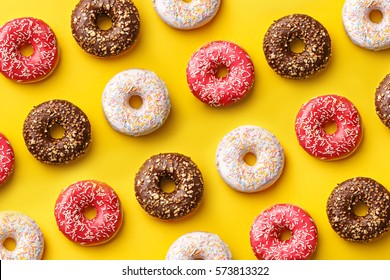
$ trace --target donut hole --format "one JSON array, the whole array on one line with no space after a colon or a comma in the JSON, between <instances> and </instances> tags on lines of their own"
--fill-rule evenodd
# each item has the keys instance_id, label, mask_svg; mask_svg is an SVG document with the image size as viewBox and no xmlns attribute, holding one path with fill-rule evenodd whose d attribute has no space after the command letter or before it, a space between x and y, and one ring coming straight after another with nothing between
<instances>
[{"instance_id":1,"label":"donut hole","mask_svg":"<svg viewBox=\"0 0 390 280\"><path fill-rule=\"evenodd\" d=\"M49 129L49 135L54 139L62 139L64 137L65 133L65 129L61 125L57 124L53 124Z\"/></svg>"},{"instance_id":2,"label":"donut hole","mask_svg":"<svg viewBox=\"0 0 390 280\"><path fill-rule=\"evenodd\" d=\"M335 121L329 120L331 121L326 122L323 126L324 131L328 134L334 134L337 130L338 129L337 125Z\"/></svg>"},{"instance_id":3,"label":"donut hole","mask_svg":"<svg viewBox=\"0 0 390 280\"><path fill-rule=\"evenodd\" d=\"M94 219L97 215L97 211L95 207L93 206L88 206L88 207L84 209L82 213L85 218L89 220L90 220Z\"/></svg>"},{"instance_id":4,"label":"donut hole","mask_svg":"<svg viewBox=\"0 0 390 280\"><path fill-rule=\"evenodd\" d=\"M381 22L383 19L383 14L380 10L376 9L373 9L373 10L369 12L369 17L370 21L376 24L382 23Z\"/></svg>"},{"instance_id":5,"label":"donut hole","mask_svg":"<svg viewBox=\"0 0 390 280\"><path fill-rule=\"evenodd\" d=\"M280 231L279 238L279 239L283 241L287 241L291 239L292 235L291 229L290 231L288 228L284 228Z\"/></svg>"},{"instance_id":6,"label":"donut hole","mask_svg":"<svg viewBox=\"0 0 390 280\"><path fill-rule=\"evenodd\" d=\"M33 44L28 43L24 43L19 49L20 54L25 57L29 57L30 56L34 53L34 49L32 45Z\"/></svg>"},{"instance_id":7,"label":"donut hole","mask_svg":"<svg viewBox=\"0 0 390 280\"><path fill-rule=\"evenodd\" d=\"M171 193L176 189L176 185L172 179L168 178L163 178L160 182L160 187L163 192L167 193Z\"/></svg>"},{"instance_id":8,"label":"donut hole","mask_svg":"<svg viewBox=\"0 0 390 280\"><path fill-rule=\"evenodd\" d=\"M228 68L224 65L222 65L218 67L216 71L216 76L219 78L223 78L227 77L228 73Z\"/></svg>"},{"instance_id":9,"label":"donut hole","mask_svg":"<svg viewBox=\"0 0 390 280\"><path fill-rule=\"evenodd\" d=\"M299 38L293 38L289 44L289 47L290 51L296 54L301 54L305 49L305 44L303 40Z\"/></svg>"},{"instance_id":10,"label":"donut hole","mask_svg":"<svg viewBox=\"0 0 390 280\"><path fill-rule=\"evenodd\" d=\"M16 242L14 238L9 237L4 240L3 245L6 250L11 251L15 250L16 246Z\"/></svg>"},{"instance_id":11,"label":"donut hole","mask_svg":"<svg viewBox=\"0 0 390 280\"><path fill-rule=\"evenodd\" d=\"M250 166L254 166L256 164L257 160L257 158L255 154L251 152L249 152L244 155L243 159L246 164Z\"/></svg>"},{"instance_id":12,"label":"donut hole","mask_svg":"<svg viewBox=\"0 0 390 280\"><path fill-rule=\"evenodd\" d=\"M368 213L368 209L369 209L367 204L363 202L359 201L355 204L354 204L352 209L353 213L357 216L362 217L366 216Z\"/></svg>"},{"instance_id":13,"label":"donut hole","mask_svg":"<svg viewBox=\"0 0 390 280\"><path fill-rule=\"evenodd\" d=\"M181 0L186 3L191 3L193 1L191 0Z\"/></svg>"},{"instance_id":14,"label":"donut hole","mask_svg":"<svg viewBox=\"0 0 390 280\"><path fill-rule=\"evenodd\" d=\"M134 95L129 98L129 104L131 108L135 109L139 109L141 108L143 104L143 100L141 96L137 95Z\"/></svg>"},{"instance_id":15,"label":"donut hole","mask_svg":"<svg viewBox=\"0 0 390 280\"><path fill-rule=\"evenodd\" d=\"M99 29L102 30L108 30L112 28L113 24L111 17L106 14L101 14L97 16L96 23Z\"/></svg>"}]
</instances>

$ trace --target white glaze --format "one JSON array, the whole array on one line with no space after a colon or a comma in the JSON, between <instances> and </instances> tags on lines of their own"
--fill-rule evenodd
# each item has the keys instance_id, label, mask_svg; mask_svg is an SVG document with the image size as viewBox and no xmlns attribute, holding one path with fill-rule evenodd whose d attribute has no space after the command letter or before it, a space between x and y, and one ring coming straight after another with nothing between
<instances>
[{"instance_id":1,"label":"white glaze","mask_svg":"<svg viewBox=\"0 0 390 280\"><path fill-rule=\"evenodd\" d=\"M230 260L232 257L230 250L227 244L217 235L213 233L205 232L190 232L179 237L170 247L166 256L166 260L194 260L198 259L209 260Z\"/></svg>"},{"instance_id":2,"label":"white glaze","mask_svg":"<svg viewBox=\"0 0 390 280\"><path fill-rule=\"evenodd\" d=\"M283 170L284 164L284 151L278 139L270 132L260 127L251 125L245 125L237 128L228 133L220 142L217 148L216 157L216 164L218 172L226 183L235 190L243 192L257 192L266 189L276 182ZM244 156L248 153L253 153L256 157L256 163L252 166L245 163Z\"/></svg>"},{"instance_id":3,"label":"white glaze","mask_svg":"<svg viewBox=\"0 0 390 280\"><path fill-rule=\"evenodd\" d=\"M141 136L152 132L159 128L164 123L168 116L170 111L170 98L165 83L154 73L148 70L136 69L128 69L117 74L109 81L104 90L102 100L103 110L106 118L113 129L122 133L133 136ZM129 100L133 95L137 95L142 98L142 106L139 108L131 108Z\"/></svg>"},{"instance_id":4,"label":"white glaze","mask_svg":"<svg viewBox=\"0 0 390 280\"><path fill-rule=\"evenodd\" d=\"M160 17L165 23L174 28L181 29L194 29L202 26L209 22L217 13L220 5L221 0L193 0L188 3L182 0L152 0L155 10Z\"/></svg>"},{"instance_id":5,"label":"white glaze","mask_svg":"<svg viewBox=\"0 0 390 280\"><path fill-rule=\"evenodd\" d=\"M345 30L354 44L367 49L376 51L386 49L390 47L390 0L347 0L343 7L342 14L342 18ZM380 23L375 23L370 20L370 13L374 10L378 10L382 13L383 17Z\"/></svg>"}]
</instances>

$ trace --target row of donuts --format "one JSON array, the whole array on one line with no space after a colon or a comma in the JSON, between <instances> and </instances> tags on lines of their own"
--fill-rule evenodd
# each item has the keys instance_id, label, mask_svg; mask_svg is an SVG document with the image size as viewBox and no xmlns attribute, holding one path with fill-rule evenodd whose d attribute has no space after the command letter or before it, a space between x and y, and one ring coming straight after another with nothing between
<instances>
[{"instance_id":1,"label":"row of donuts","mask_svg":"<svg viewBox=\"0 0 390 280\"><path fill-rule=\"evenodd\" d=\"M325 27L316 20L307 15L294 14L280 18L271 25L264 37L263 48L268 64L275 72L284 77L301 79L309 77L325 67L331 56L331 40ZM132 0L116 0L107 5L101 0L81 0L72 11L71 22L72 34L78 45L87 53L101 57L107 57L116 56L129 49L137 40L141 26L139 13ZM0 30L0 49L1 73L8 78L23 83L40 81L49 75L55 68L59 59L59 50L56 36L49 26L41 20L33 18L18 18L5 23ZM386 49L390 46L389 40L386 36L390 29L389 19L386 15L389 9L389 1L347 0L344 5L342 14L345 30L353 42L365 48L376 50ZM180 29L192 29L202 26L211 20L216 14L220 5L220 0L207 1L201 0L188 2L175 0L153 0L153 4L157 13L168 25ZM98 25L97 21L100 15L106 15L112 20L112 26L107 30L102 30ZM291 49L291 43L297 39L302 40L305 45L304 50L295 54ZM370 20L371 11L380 11L384 17L378 24ZM33 54L29 56L21 55L20 48L26 44L31 44L33 48ZM218 63L211 68L218 68Z\"/></svg>"}]
</instances>

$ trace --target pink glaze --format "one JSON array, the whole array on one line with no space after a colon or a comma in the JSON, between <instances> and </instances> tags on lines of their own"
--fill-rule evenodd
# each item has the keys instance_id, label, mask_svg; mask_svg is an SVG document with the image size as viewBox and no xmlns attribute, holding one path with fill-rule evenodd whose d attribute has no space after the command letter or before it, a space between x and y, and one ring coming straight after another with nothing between
<instances>
[{"instance_id":1,"label":"pink glaze","mask_svg":"<svg viewBox=\"0 0 390 280\"><path fill-rule=\"evenodd\" d=\"M54 33L48 25L41 20L29 17L14 19L4 24L0 29L0 72L6 77L17 82L23 83L36 82L45 78L55 69L59 59L57 41ZM20 49L27 44L31 44L33 51L32 55L28 56L22 56Z\"/></svg>"},{"instance_id":2,"label":"pink glaze","mask_svg":"<svg viewBox=\"0 0 390 280\"><path fill-rule=\"evenodd\" d=\"M224 106L241 100L249 91L253 85L254 81L254 66L248 54L240 47L232 43L224 41L214 41L203 46L192 55L186 69L188 85L193 95L203 102L214 107ZM225 66L227 70L227 77L217 77L218 70Z\"/></svg>"},{"instance_id":3,"label":"pink glaze","mask_svg":"<svg viewBox=\"0 0 390 280\"><path fill-rule=\"evenodd\" d=\"M97 245L109 241L117 232L120 228L123 218L119 198L113 189L105 183L89 180L76 182L62 191L56 202L55 209L55 216L59 230L69 239L81 245ZM85 217L83 213L88 207L94 207L96 210L96 216L91 220Z\"/></svg>"},{"instance_id":4,"label":"pink glaze","mask_svg":"<svg viewBox=\"0 0 390 280\"><path fill-rule=\"evenodd\" d=\"M355 107L347 98L335 95L327 95L317 97L304 104L298 113L295 124L295 130L299 143L307 153L315 157L324 160L335 160L343 158L353 153L360 143L362 138L362 130L361 119L359 113ZM335 122L337 129L334 133L327 133L323 127L330 122Z\"/></svg>"},{"instance_id":5,"label":"pink glaze","mask_svg":"<svg viewBox=\"0 0 390 280\"><path fill-rule=\"evenodd\" d=\"M309 259L316 249L318 232L314 222L307 212L297 206L286 204L276 204L262 212L254 221L250 230L250 243L253 251L257 259L268 260L304 260ZM287 230L291 231L291 237L287 240L282 240L280 236L283 230Z\"/></svg>"},{"instance_id":6,"label":"pink glaze","mask_svg":"<svg viewBox=\"0 0 390 280\"><path fill-rule=\"evenodd\" d=\"M8 179L12 172L14 167L14 152L12 147L8 140L4 135L0 133L0 185L2 184Z\"/></svg>"}]
</instances>

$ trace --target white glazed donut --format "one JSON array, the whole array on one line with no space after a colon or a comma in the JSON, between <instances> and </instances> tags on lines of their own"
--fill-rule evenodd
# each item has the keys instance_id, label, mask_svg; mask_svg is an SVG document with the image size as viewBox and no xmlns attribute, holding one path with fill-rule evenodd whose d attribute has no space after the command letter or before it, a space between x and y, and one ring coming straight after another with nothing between
<instances>
[{"instance_id":1,"label":"white glazed donut","mask_svg":"<svg viewBox=\"0 0 390 280\"><path fill-rule=\"evenodd\" d=\"M109 81L104 90L102 100L103 111L108 122L116 131L133 136L141 136L152 132L159 128L164 123L168 116L171 108L169 94L165 84L156 74L148 70L136 69L128 69L117 74ZM142 100L142 104L140 108L132 108L129 101L132 96L139 96Z\"/></svg>"},{"instance_id":2,"label":"white glazed donut","mask_svg":"<svg viewBox=\"0 0 390 280\"><path fill-rule=\"evenodd\" d=\"M44 239L43 234L39 227L33 219L22 213L9 210L9 211L0 211L0 260L39 260L42 258L44 247ZM5 248L3 244L9 238L14 240L16 245L14 250L10 251Z\"/></svg>"},{"instance_id":3,"label":"white glazed donut","mask_svg":"<svg viewBox=\"0 0 390 280\"><path fill-rule=\"evenodd\" d=\"M190 232L179 237L170 247L166 256L166 260L194 260L198 259L207 260L231 260L232 255L228 246L219 236L213 233L205 232Z\"/></svg>"},{"instance_id":4,"label":"white glazed donut","mask_svg":"<svg viewBox=\"0 0 390 280\"><path fill-rule=\"evenodd\" d=\"M270 132L260 127L251 125L245 125L237 128L225 135L218 145L216 155L216 163L217 169L222 178L229 186L238 191L251 193L263 190L275 183L282 173L284 165L284 151L278 139ZM245 162L244 158L247 153L252 153L256 158L256 163L252 166Z\"/></svg>"},{"instance_id":5,"label":"white glazed donut","mask_svg":"<svg viewBox=\"0 0 390 280\"><path fill-rule=\"evenodd\" d=\"M342 19L346 32L354 44L367 49L376 51L385 49L390 47L390 0L346 0L342 12ZM379 23L372 22L370 19L370 13L375 10L380 11L383 17Z\"/></svg>"},{"instance_id":6,"label":"white glazed donut","mask_svg":"<svg viewBox=\"0 0 390 280\"><path fill-rule=\"evenodd\" d=\"M193 0L188 3L183 0L152 0L155 10L160 17L165 23L174 28L186 30L190 29L194 29L202 26L209 22L217 13L220 5L221 0Z\"/></svg>"}]
</instances>

